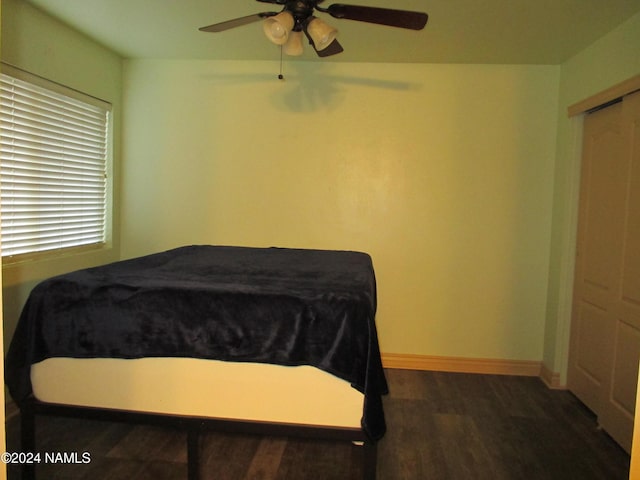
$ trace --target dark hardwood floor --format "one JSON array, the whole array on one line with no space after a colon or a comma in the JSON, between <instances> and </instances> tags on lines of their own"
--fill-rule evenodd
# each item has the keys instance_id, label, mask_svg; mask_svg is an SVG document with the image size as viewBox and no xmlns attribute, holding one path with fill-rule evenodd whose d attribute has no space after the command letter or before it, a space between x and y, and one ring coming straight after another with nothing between
<instances>
[{"instance_id":1,"label":"dark hardwood floor","mask_svg":"<svg viewBox=\"0 0 640 480\"><path fill-rule=\"evenodd\" d=\"M538 378L387 370L391 393L385 400L388 431L378 448L378 479L477 480L523 479L594 480L628 479L630 458L615 442L597 427L596 418L570 392L550 390ZM67 479L113 480L132 479L171 480L186 479L186 435L178 431L156 427L49 417L37 417L38 449L42 452L89 452L91 462L86 464L41 464L37 470L39 480ZM360 447L324 441L207 433L202 437L201 466L203 480L261 479L265 480L356 479L361 477ZM17 451L19 443L19 418L13 417L7 423L7 451ZM19 469L9 465L9 479L20 479Z\"/></svg>"}]
</instances>

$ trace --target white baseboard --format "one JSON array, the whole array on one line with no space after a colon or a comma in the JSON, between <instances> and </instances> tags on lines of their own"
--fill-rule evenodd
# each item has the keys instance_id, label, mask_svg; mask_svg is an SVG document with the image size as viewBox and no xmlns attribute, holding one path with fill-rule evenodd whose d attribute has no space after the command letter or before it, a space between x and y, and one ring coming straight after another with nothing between
<instances>
[{"instance_id":1,"label":"white baseboard","mask_svg":"<svg viewBox=\"0 0 640 480\"><path fill-rule=\"evenodd\" d=\"M538 361L507 360L501 359L484 359L453 357L430 356L407 354L382 353L383 367L393 369L404 369L451 372L529 376L541 377L545 383L550 384L542 376L544 368L542 362Z\"/></svg>"},{"instance_id":2,"label":"white baseboard","mask_svg":"<svg viewBox=\"0 0 640 480\"><path fill-rule=\"evenodd\" d=\"M540 377L545 384L551 389L563 390L567 389L566 385L561 384L561 380L560 373L551 371L543 363L542 367Z\"/></svg>"}]
</instances>

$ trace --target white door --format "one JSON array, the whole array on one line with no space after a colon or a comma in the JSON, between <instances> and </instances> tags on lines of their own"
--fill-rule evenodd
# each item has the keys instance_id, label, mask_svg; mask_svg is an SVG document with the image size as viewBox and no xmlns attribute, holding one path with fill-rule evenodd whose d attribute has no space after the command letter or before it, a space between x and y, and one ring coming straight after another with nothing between
<instances>
[{"instance_id":1,"label":"white door","mask_svg":"<svg viewBox=\"0 0 640 480\"><path fill-rule=\"evenodd\" d=\"M589 114L585 117L576 264L568 379L568 386L583 402L597 414L600 425L629 452L631 447L640 351L640 92L627 96L620 102Z\"/></svg>"}]
</instances>

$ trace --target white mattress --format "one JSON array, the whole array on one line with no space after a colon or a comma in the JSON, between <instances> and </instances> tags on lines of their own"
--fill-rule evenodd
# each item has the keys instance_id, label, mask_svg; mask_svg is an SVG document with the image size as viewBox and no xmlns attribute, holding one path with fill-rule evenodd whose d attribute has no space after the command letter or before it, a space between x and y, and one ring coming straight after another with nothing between
<instances>
[{"instance_id":1,"label":"white mattress","mask_svg":"<svg viewBox=\"0 0 640 480\"><path fill-rule=\"evenodd\" d=\"M364 396L347 382L311 366L290 367L255 363L239 363L187 358L94 359L51 358L31 366L31 378L35 397L40 401L61 404L168 414L339 427L360 428Z\"/></svg>"}]
</instances>

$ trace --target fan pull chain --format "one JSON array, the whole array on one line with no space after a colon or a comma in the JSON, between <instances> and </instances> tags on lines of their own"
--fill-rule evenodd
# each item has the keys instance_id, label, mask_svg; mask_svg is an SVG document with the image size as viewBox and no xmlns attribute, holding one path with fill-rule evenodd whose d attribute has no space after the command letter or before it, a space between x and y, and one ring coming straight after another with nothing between
<instances>
[{"instance_id":1,"label":"fan pull chain","mask_svg":"<svg viewBox=\"0 0 640 480\"><path fill-rule=\"evenodd\" d=\"M280 49L280 72L278 76L279 81L280 80L284 80L283 71L283 47L281 44Z\"/></svg>"}]
</instances>

